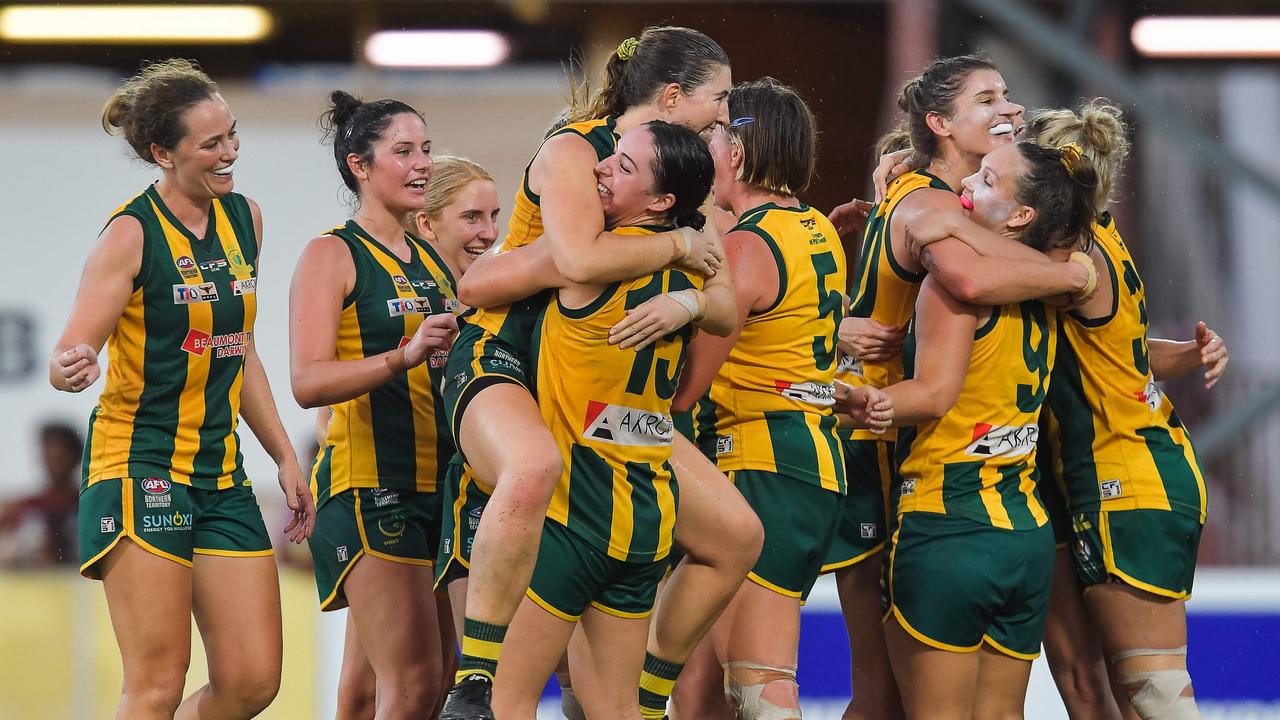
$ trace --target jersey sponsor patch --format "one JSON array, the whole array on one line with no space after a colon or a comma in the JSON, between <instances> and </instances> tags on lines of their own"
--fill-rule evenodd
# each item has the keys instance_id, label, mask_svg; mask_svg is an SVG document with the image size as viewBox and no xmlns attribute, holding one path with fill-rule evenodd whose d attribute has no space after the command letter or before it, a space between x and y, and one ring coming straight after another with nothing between
<instances>
[{"instance_id":1,"label":"jersey sponsor patch","mask_svg":"<svg viewBox=\"0 0 1280 720\"><path fill-rule=\"evenodd\" d=\"M875 539L878 534L878 526L874 523L860 523L860 537L863 539Z\"/></svg>"},{"instance_id":2,"label":"jersey sponsor patch","mask_svg":"<svg viewBox=\"0 0 1280 720\"><path fill-rule=\"evenodd\" d=\"M210 282L195 284L173 284L173 300L175 304L182 305L217 301L219 297L216 285Z\"/></svg>"},{"instance_id":3,"label":"jersey sponsor patch","mask_svg":"<svg viewBox=\"0 0 1280 720\"><path fill-rule=\"evenodd\" d=\"M199 263L199 268L203 271L217 271L226 269L228 266L228 262L222 258Z\"/></svg>"},{"instance_id":4,"label":"jersey sponsor patch","mask_svg":"<svg viewBox=\"0 0 1280 720\"><path fill-rule=\"evenodd\" d=\"M1119 497L1123 494L1123 487L1120 479L1109 479L1107 480L1101 480L1099 484L1100 498L1104 500Z\"/></svg>"},{"instance_id":5,"label":"jersey sponsor patch","mask_svg":"<svg viewBox=\"0 0 1280 720\"><path fill-rule=\"evenodd\" d=\"M460 302L458 300L450 298L445 298L443 303L445 311L457 314L461 306Z\"/></svg>"},{"instance_id":6,"label":"jersey sponsor patch","mask_svg":"<svg viewBox=\"0 0 1280 720\"><path fill-rule=\"evenodd\" d=\"M917 478L905 478L902 482L900 493L902 497L910 496L914 494L916 488Z\"/></svg>"},{"instance_id":7,"label":"jersey sponsor patch","mask_svg":"<svg viewBox=\"0 0 1280 720\"><path fill-rule=\"evenodd\" d=\"M401 316L412 313L428 314L432 313L429 302L429 298L423 297L410 297L406 298L395 298L387 301L388 312L391 317Z\"/></svg>"},{"instance_id":8,"label":"jersey sponsor patch","mask_svg":"<svg viewBox=\"0 0 1280 720\"><path fill-rule=\"evenodd\" d=\"M471 509L468 513L467 521L469 530L476 531L480 524L483 512L483 506Z\"/></svg>"},{"instance_id":9,"label":"jersey sponsor patch","mask_svg":"<svg viewBox=\"0 0 1280 720\"><path fill-rule=\"evenodd\" d=\"M837 377L844 375L851 375L860 378L865 378L862 362L847 355L843 355L837 366L836 373Z\"/></svg>"},{"instance_id":10,"label":"jersey sponsor patch","mask_svg":"<svg viewBox=\"0 0 1280 720\"><path fill-rule=\"evenodd\" d=\"M100 517L100 533L111 533L115 532L116 526L115 517Z\"/></svg>"},{"instance_id":11,"label":"jersey sponsor patch","mask_svg":"<svg viewBox=\"0 0 1280 720\"><path fill-rule=\"evenodd\" d=\"M257 278L248 278L241 280L232 280L232 286L233 294L237 296L251 294L256 294L256 284Z\"/></svg>"},{"instance_id":12,"label":"jersey sponsor patch","mask_svg":"<svg viewBox=\"0 0 1280 720\"><path fill-rule=\"evenodd\" d=\"M412 292L413 290L407 277L398 274L391 277L396 286L398 291L403 292Z\"/></svg>"},{"instance_id":13,"label":"jersey sponsor patch","mask_svg":"<svg viewBox=\"0 0 1280 720\"><path fill-rule=\"evenodd\" d=\"M673 437L673 423L670 417L660 413L589 400L585 418L583 434L586 439L631 446L661 446L671 444Z\"/></svg>"},{"instance_id":14,"label":"jersey sponsor patch","mask_svg":"<svg viewBox=\"0 0 1280 720\"><path fill-rule=\"evenodd\" d=\"M167 508L171 506L171 493L172 485L169 480L161 478L145 478L140 481L140 485L144 492L144 503L147 508Z\"/></svg>"},{"instance_id":15,"label":"jersey sponsor patch","mask_svg":"<svg viewBox=\"0 0 1280 720\"><path fill-rule=\"evenodd\" d=\"M391 505L396 505L400 503L400 496L398 491L385 488L371 488L370 493L374 502L375 507L381 508Z\"/></svg>"},{"instance_id":16,"label":"jersey sponsor patch","mask_svg":"<svg viewBox=\"0 0 1280 720\"><path fill-rule=\"evenodd\" d=\"M788 381L776 380L774 382L777 392L784 397L817 406L824 407L833 406L835 402L834 393L834 385L808 381L793 383Z\"/></svg>"},{"instance_id":17,"label":"jersey sponsor patch","mask_svg":"<svg viewBox=\"0 0 1280 720\"><path fill-rule=\"evenodd\" d=\"M1148 376L1146 386L1143 391L1134 393L1137 400L1147 405L1152 412L1158 411L1162 403L1162 392L1152 376Z\"/></svg>"},{"instance_id":18,"label":"jersey sponsor patch","mask_svg":"<svg viewBox=\"0 0 1280 720\"><path fill-rule=\"evenodd\" d=\"M716 435L716 455L731 454L734 449L734 441L733 436L727 435Z\"/></svg>"},{"instance_id":19,"label":"jersey sponsor patch","mask_svg":"<svg viewBox=\"0 0 1280 720\"><path fill-rule=\"evenodd\" d=\"M175 265L182 277L188 279L197 277L200 273L194 260L190 256L183 255L175 259Z\"/></svg>"},{"instance_id":20,"label":"jersey sponsor patch","mask_svg":"<svg viewBox=\"0 0 1280 720\"><path fill-rule=\"evenodd\" d=\"M251 335L251 331L246 331L214 335L195 329L190 329L182 345L182 349L187 352L202 357L211 347L215 352L214 357L218 358L231 357L241 357L245 355L247 350L247 344Z\"/></svg>"},{"instance_id":21,"label":"jersey sponsor patch","mask_svg":"<svg viewBox=\"0 0 1280 720\"><path fill-rule=\"evenodd\" d=\"M1024 456L1034 451L1038 440L1039 428L1036 424L1021 426L1002 426L979 423L974 426L971 444L964 451L968 456L985 458L1006 457L1011 458Z\"/></svg>"}]
</instances>

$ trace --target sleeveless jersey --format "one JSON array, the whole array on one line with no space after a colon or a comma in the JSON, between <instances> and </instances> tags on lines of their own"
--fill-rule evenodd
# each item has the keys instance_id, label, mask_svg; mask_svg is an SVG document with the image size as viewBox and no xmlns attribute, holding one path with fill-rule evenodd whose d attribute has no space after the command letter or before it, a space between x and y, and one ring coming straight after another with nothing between
<instances>
[{"instance_id":1,"label":"sleeveless jersey","mask_svg":"<svg viewBox=\"0 0 1280 720\"><path fill-rule=\"evenodd\" d=\"M1094 227L1095 240L1105 260L1113 284L1113 310L1109 315L1091 320L1072 313L1060 323L1062 338L1048 402L1061 426L1061 456L1071 512L1136 509L1173 510L1206 520L1207 496L1204 478L1188 435L1169 399L1162 392L1151 375L1147 344L1148 321L1144 287L1126 247L1108 213Z\"/></svg>"},{"instance_id":2,"label":"sleeveless jersey","mask_svg":"<svg viewBox=\"0 0 1280 720\"><path fill-rule=\"evenodd\" d=\"M455 452L451 433L446 423L439 393L447 351L436 351L424 362L363 395L334 405L326 439L312 468L311 485L318 504L350 488L378 488L423 492L435 492L438 478ZM457 311L455 281L447 266L428 243L406 233L411 259L405 263L374 239L352 220L327 232L345 242L356 269L355 286L343 302L337 338L336 360L355 360L383 353L406 344L427 315Z\"/></svg>"},{"instance_id":3,"label":"sleeveless jersey","mask_svg":"<svg viewBox=\"0 0 1280 720\"><path fill-rule=\"evenodd\" d=\"M609 329L626 317L627 311L662 293L702 286L702 280L674 268L610 286L583 308L566 308L554 297L540 322L538 349L538 400L542 415L558 442L565 468L552 497L547 516L610 557L627 562L644 562L662 559L670 552L678 493L669 463L673 433L671 402L677 388L693 326L689 325L638 352L608 344ZM664 231L671 228L618 228L612 232L638 235Z\"/></svg>"},{"instance_id":4,"label":"sleeveless jersey","mask_svg":"<svg viewBox=\"0 0 1280 720\"><path fill-rule=\"evenodd\" d=\"M925 272L911 273L898 263L893 254L890 229L893 212L906 197L917 190L928 188L954 192L945 182L923 170L915 170L895 178L888 186L885 197L874 209L865 226L857 273L852 289L849 316L869 318L886 325L904 327L912 318L920 284L925 276ZM883 388L901 381L903 377L902 358L898 356L888 361L860 361L862 384ZM863 440L894 440L897 431L891 428L882 435L876 435L866 430L853 430L853 438Z\"/></svg>"},{"instance_id":5,"label":"sleeveless jersey","mask_svg":"<svg viewBox=\"0 0 1280 720\"><path fill-rule=\"evenodd\" d=\"M491 334L520 350L529 350L533 340L533 331L538 315L547 303L551 293L545 291L511 305L487 309L478 308L468 316L468 321L478 325ZM514 249L531 243L543 234L539 195L530 190L527 166L515 199L508 231L500 251ZM607 117L602 119L572 123L552 133L548 138L569 134L575 134L587 140L595 150L600 162L614 153L618 137L615 131L615 118Z\"/></svg>"},{"instance_id":6,"label":"sleeveless jersey","mask_svg":"<svg viewBox=\"0 0 1280 720\"><path fill-rule=\"evenodd\" d=\"M712 383L708 401L698 408L699 414L714 413L715 458L721 471L756 470L776 473L844 494L845 486L843 456L836 433L837 421L832 409L837 360L836 335L842 311L847 264L838 234L823 214L805 205L788 209L769 203L744 213L733 230L756 233L771 251L777 266L779 285L777 298L766 310L748 314L740 337Z\"/></svg>"},{"instance_id":7,"label":"sleeveless jersey","mask_svg":"<svg viewBox=\"0 0 1280 720\"><path fill-rule=\"evenodd\" d=\"M1037 491L1038 473L1034 460L1039 432L1038 419L1046 394L1057 341L1057 316L1037 300L991 308L991 317L977 329L961 395L943 418L911 427L900 428L897 446L902 480L897 512L928 512L966 518L990 526L1012 530L1030 530L1049 522ZM914 376L915 333L914 323L904 353L904 369L908 378Z\"/></svg>"},{"instance_id":8,"label":"sleeveless jersey","mask_svg":"<svg viewBox=\"0 0 1280 720\"><path fill-rule=\"evenodd\" d=\"M138 219L144 231L141 262L128 303L107 341L107 365L104 391L90 419L83 465L85 483L124 477L157 477L203 489L224 489L246 481L237 429L245 358L256 314L256 274L258 246L248 202L235 192L213 200L204 239L197 238L174 217L153 185L114 212L112 220L124 214Z\"/></svg>"}]
</instances>

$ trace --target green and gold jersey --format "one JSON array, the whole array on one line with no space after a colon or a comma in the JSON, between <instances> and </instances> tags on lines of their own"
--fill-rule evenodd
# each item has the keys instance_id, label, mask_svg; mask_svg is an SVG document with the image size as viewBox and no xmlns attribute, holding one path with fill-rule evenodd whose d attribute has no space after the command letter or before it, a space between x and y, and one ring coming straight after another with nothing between
<instances>
[{"instance_id":1,"label":"green and gold jersey","mask_svg":"<svg viewBox=\"0 0 1280 720\"><path fill-rule=\"evenodd\" d=\"M539 408L561 451L565 468L552 497L547 516L610 557L630 563L662 559L670 552L678 493L669 463L673 433L671 402L678 385L693 328L690 324L638 352L608 343L610 329L626 317L627 312L659 294L702 286L702 279L672 268L633 280L610 285L594 300L582 308L566 308L555 297L540 322L537 363ZM645 235L670 228L618 228L615 233Z\"/></svg>"},{"instance_id":2,"label":"green and gold jersey","mask_svg":"<svg viewBox=\"0 0 1280 720\"><path fill-rule=\"evenodd\" d=\"M1147 343L1148 320L1144 286L1112 218L1106 214L1094 228L1094 236L1110 274L1114 294L1111 314L1090 320L1071 312L1061 322L1062 337L1048 401L1061 427L1061 459L1071 512L1136 509L1172 510L1205 520L1208 505L1205 481L1189 437L1176 411L1151 374Z\"/></svg>"},{"instance_id":3,"label":"green and gold jersey","mask_svg":"<svg viewBox=\"0 0 1280 720\"><path fill-rule=\"evenodd\" d=\"M993 527L1025 531L1043 526L1049 521L1038 494L1035 455L1039 431L1039 415L1045 399L1057 341L1057 317L1037 300L991 308L991 317L977 329L962 390L954 406L942 418L911 427L900 428L897 445L902 480L897 513L926 512L962 517ZM914 376L915 333L914 323L904 350L904 371L908 379Z\"/></svg>"},{"instance_id":4,"label":"green and gold jersey","mask_svg":"<svg viewBox=\"0 0 1280 720\"><path fill-rule=\"evenodd\" d=\"M865 226L858 266L851 293L850 316L868 318L888 326L905 327L913 315L916 298L925 273L907 271L894 257L890 229L893 213L905 198L915 191L928 188L954 192L944 181L923 170L915 170L895 178L888 186L885 197L872 211ZM849 381L880 388L902 381L903 375L901 356L885 361L864 361L856 363L856 378ZM881 435L876 435L867 430L852 430L852 438L863 440L894 440L897 431L891 429Z\"/></svg>"},{"instance_id":5,"label":"green and gold jersey","mask_svg":"<svg viewBox=\"0 0 1280 720\"><path fill-rule=\"evenodd\" d=\"M327 436L312 469L311 485L318 504L350 488L377 488L423 492L436 491L437 481L456 449L446 422L439 392L447 351L435 351L426 361L365 394L333 406ZM343 302L335 358L342 362L377 355L407 344L427 315L458 311L455 281L446 264L428 243L406 233L411 258L407 262L399 259L352 220L327 232L343 240L351 254L356 271L355 286Z\"/></svg>"},{"instance_id":6,"label":"green and gold jersey","mask_svg":"<svg viewBox=\"0 0 1280 720\"><path fill-rule=\"evenodd\" d=\"M841 493L845 491L843 456L836 433L837 421L832 409L837 361L836 335L842 312L846 272L845 254L837 233L824 215L808 206L783 207L770 203L745 212L733 230L756 233L772 252L779 278L778 296L767 309L747 315L742 333L713 382L707 399L697 408L695 417L714 418L715 459L721 471L756 470L776 473Z\"/></svg>"},{"instance_id":7,"label":"green and gold jersey","mask_svg":"<svg viewBox=\"0 0 1280 720\"><path fill-rule=\"evenodd\" d=\"M550 296L550 292L542 291L529 298L510 305L492 308L478 308L468 316L468 321L481 327L490 334L521 350L529 349L533 340L533 330L539 314L546 305ZM529 186L528 175L529 170L526 166L514 203L508 232L499 251L505 251L528 245L543 234L540 198ZM575 134L587 140L596 151L599 162L613 154L619 137L615 130L615 118L607 117L602 119L571 123L555 131L548 138L569 134Z\"/></svg>"},{"instance_id":8,"label":"green and gold jersey","mask_svg":"<svg viewBox=\"0 0 1280 720\"><path fill-rule=\"evenodd\" d=\"M237 429L245 355L250 345L256 310L256 273L258 245L247 200L234 192L213 200L203 238L197 238L174 217L153 185L114 212L111 220L125 214L138 220L144 230L140 268L124 311L108 339L105 389L90 419L83 466L85 484L122 477L157 477L203 489L224 489L246 481Z\"/></svg>"}]
</instances>

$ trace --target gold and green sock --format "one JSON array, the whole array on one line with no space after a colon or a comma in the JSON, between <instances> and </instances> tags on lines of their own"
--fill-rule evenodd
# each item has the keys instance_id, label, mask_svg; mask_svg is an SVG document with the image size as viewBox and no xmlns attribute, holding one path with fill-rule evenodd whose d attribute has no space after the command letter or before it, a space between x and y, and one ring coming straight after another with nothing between
<instances>
[{"instance_id":1,"label":"gold and green sock","mask_svg":"<svg viewBox=\"0 0 1280 720\"><path fill-rule=\"evenodd\" d=\"M641 716L646 720L661 720L665 717L667 703L683 665L661 659L649 653L646 653L640 684L639 697Z\"/></svg>"},{"instance_id":2,"label":"gold and green sock","mask_svg":"<svg viewBox=\"0 0 1280 720\"><path fill-rule=\"evenodd\" d=\"M495 625L468 618L464 618L464 629L459 666L455 678L455 682L460 682L471 675L480 674L488 677L491 682L494 678L502 645L507 629L507 625Z\"/></svg>"}]
</instances>

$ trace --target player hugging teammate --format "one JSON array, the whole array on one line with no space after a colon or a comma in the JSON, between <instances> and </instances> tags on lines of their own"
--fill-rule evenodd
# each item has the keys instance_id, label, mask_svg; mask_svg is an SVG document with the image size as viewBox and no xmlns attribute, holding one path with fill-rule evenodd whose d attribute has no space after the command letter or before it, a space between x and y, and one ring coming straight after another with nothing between
<instances>
[{"instance_id":1,"label":"player hugging teammate","mask_svg":"<svg viewBox=\"0 0 1280 720\"><path fill-rule=\"evenodd\" d=\"M615 49L598 92L571 105L529 161L498 253L496 187L484 168L460 157L432 157L425 115L394 98L367 102L334 90L324 120L336 167L356 206L348 221L316 236L300 254L290 295L291 381L299 405L320 408L309 492L277 415L253 338L262 221L257 205L231 190L239 144L231 111L210 79L186 60L148 65L110 100L103 117L162 178L114 212L87 266L70 320L49 364L52 385L80 393L102 374L96 355L106 343L111 365L90 425L80 519L85 576L102 579L125 666L120 717L253 717L272 702L281 676L281 612L274 558L239 451L240 416L279 465L295 542L309 539L322 610L349 607L338 717L533 720L545 680L558 675L566 718L799 719L799 608L821 572L835 573L852 647L854 693L844 718L1020 717L1032 661L1043 647L1072 718L1197 719L1187 666L1185 612L1207 509L1205 481L1184 425L1156 382L1202 369L1212 386L1229 360L1224 342L1201 324L1190 342L1149 339L1144 285L1108 208L1129 147L1120 111L1103 101L1025 115L994 65L979 55L935 59L899 93L902 125L883 139L877 203L852 202L825 216L799 198L814 178L818 125L800 94L770 77L733 85L728 55L708 36L683 27L652 27ZM210 683L183 701L189 629L194 614L209 656ZM848 262L836 228L862 232L857 262Z\"/></svg>"}]
</instances>

